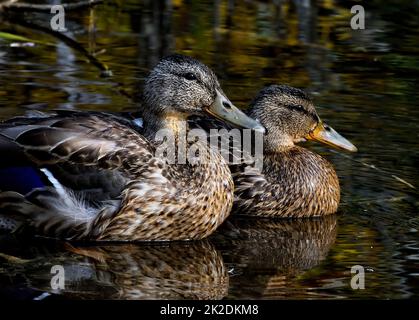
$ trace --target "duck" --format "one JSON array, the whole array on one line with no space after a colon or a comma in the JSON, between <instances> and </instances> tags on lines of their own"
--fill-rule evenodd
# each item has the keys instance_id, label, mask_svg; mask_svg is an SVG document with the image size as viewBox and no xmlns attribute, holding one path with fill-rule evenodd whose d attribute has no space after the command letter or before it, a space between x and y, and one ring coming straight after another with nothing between
<instances>
[{"instance_id":1,"label":"duck","mask_svg":"<svg viewBox=\"0 0 419 320\"><path fill-rule=\"evenodd\" d=\"M263 156L262 167L247 164L242 161L239 165L231 163L230 168L232 172L235 185L235 195L233 211L239 215L270 218L302 218L323 216L336 213L340 202L340 187L338 177L331 163L321 156L297 144L309 140L316 141L341 150L356 152L357 148L349 141L320 119L316 111L315 105L309 95L304 90L285 85L274 84L264 88L258 93L245 112L250 117L259 121L266 131L260 140L263 144ZM231 127L212 120L206 122L199 118L193 118L190 125L208 130L212 127L224 127L230 129Z\"/></svg>"},{"instance_id":2,"label":"duck","mask_svg":"<svg viewBox=\"0 0 419 320\"><path fill-rule=\"evenodd\" d=\"M0 271L0 297L16 294L16 298L36 300L43 298L88 299L125 300L176 299L221 300L227 296L229 287L229 272L222 255L208 239L188 242L173 242L161 244L125 243L103 243L81 244L37 238L30 242L24 238L6 234L0 237L0 260L2 264ZM45 277L49 275L49 269L54 265L64 266L65 274L65 288L51 286L51 281Z\"/></svg>"},{"instance_id":3,"label":"duck","mask_svg":"<svg viewBox=\"0 0 419 320\"><path fill-rule=\"evenodd\" d=\"M234 185L228 165L222 157L202 142L194 142L202 153L199 158L194 158L185 162L171 160L169 156L178 151L183 132L187 127L186 119L191 115L208 115L254 130L264 131L263 127L234 106L224 93L214 72L206 65L194 58L178 54L174 54L164 58L154 67L145 81L141 104L146 123L141 134L132 122L116 114L96 112L59 110L49 113L15 117L0 123L0 149L3 156L0 165L3 171L0 186L0 227L12 232L25 231L38 236L76 241L183 241L203 239L210 235L229 215L232 207ZM19 188L15 185L8 186L7 181L25 181L33 183L34 188ZM161 151L164 142L173 138L175 150L167 149L166 156ZM15 180L5 178L9 169L13 171ZM23 169L23 179L19 179L18 169ZM192 147L192 141L187 140L184 145Z\"/></svg>"},{"instance_id":4,"label":"duck","mask_svg":"<svg viewBox=\"0 0 419 320\"><path fill-rule=\"evenodd\" d=\"M209 239L220 252L228 252L224 257L224 263L231 269L229 287L227 299L277 299L290 296L290 287L294 296L308 292L301 292L295 287L299 285L300 277L306 272L319 266L327 257L336 240L338 227L338 215L330 215L309 219L272 219L250 218L246 216L236 216L232 214Z\"/></svg>"}]
</instances>

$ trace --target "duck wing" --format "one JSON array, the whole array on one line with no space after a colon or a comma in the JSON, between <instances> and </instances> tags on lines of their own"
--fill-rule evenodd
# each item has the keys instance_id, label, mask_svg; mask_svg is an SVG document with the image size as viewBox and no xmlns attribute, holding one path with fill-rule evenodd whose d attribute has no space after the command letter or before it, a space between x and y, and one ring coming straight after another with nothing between
<instances>
[{"instance_id":1,"label":"duck wing","mask_svg":"<svg viewBox=\"0 0 419 320\"><path fill-rule=\"evenodd\" d=\"M0 124L0 153L7 156L0 159L0 166L30 165L46 169L63 185L77 192L82 192L87 199L99 201L114 197L120 193L124 185L133 177L132 170L151 158L153 148L149 142L135 130L135 127L128 118L108 113L92 113L69 111L58 111L53 114L33 117L16 117Z\"/></svg>"}]
</instances>

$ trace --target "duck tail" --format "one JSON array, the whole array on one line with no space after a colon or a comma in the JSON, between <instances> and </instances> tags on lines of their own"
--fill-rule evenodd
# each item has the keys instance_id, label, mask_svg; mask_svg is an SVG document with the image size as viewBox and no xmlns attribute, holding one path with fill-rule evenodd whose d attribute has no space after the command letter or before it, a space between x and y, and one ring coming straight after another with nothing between
<instances>
[{"instance_id":1,"label":"duck tail","mask_svg":"<svg viewBox=\"0 0 419 320\"><path fill-rule=\"evenodd\" d=\"M0 192L0 227L9 231L15 231L23 227L29 227L35 230L36 234L51 237L69 240L80 240L86 238L89 232L91 224L98 212L99 208L90 207L83 201L77 198L74 193L66 189L59 190L49 187L36 189L25 195L12 191Z\"/></svg>"}]
</instances>

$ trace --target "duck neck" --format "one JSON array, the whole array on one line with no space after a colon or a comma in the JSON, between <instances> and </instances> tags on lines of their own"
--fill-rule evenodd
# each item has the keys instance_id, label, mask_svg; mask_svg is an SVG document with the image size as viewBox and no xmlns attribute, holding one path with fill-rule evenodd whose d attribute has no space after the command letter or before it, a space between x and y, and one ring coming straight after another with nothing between
<instances>
[{"instance_id":1,"label":"duck neck","mask_svg":"<svg viewBox=\"0 0 419 320\"><path fill-rule=\"evenodd\" d=\"M156 152L164 157L166 157L171 165L178 173L184 170L193 175L195 170L206 170L211 171L212 169L208 167L215 160L218 164L219 158L215 159L207 142L207 137L198 137L198 140L194 139L194 136L189 136L190 133L186 115L175 113L170 114L168 113L157 115L150 114L144 114L144 120L145 126L143 134L149 141L153 142L156 147ZM199 150L197 157L192 156L192 150ZM189 164L193 167L183 165Z\"/></svg>"},{"instance_id":2,"label":"duck neck","mask_svg":"<svg viewBox=\"0 0 419 320\"><path fill-rule=\"evenodd\" d=\"M187 138L188 128L186 117L176 114L149 114L144 114L145 131L144 136L155 143L156 150L163 146L161 138L168 134L174 136L175 148L170 154L175 157L169 159L165 170L172 186L177 190L176 197L171 197L162 205L171 212L175 209L183 214L177 216L178 221L195 221L193 228L189 233L188 239L200 239L209 235L223 222L232 209L234 185L228 165L218 152L208 146L207 140L195 142ZM199 159L195 160L189 156L191 146L199 149ZM181 234L171 237L172 240L184 239L185 235ZM182 226L183 222L177 225Z\"/></svg>"},{"instance_id":3,"label":"duck neck","mask_svg":"<svg viewBox=\"0 0 419 320\"><path fill-rule=\"evenodd\" d=\"M155 141L161 134L166 136L171 135L175 140L177 142L185 136L188 128L186 115L181 114L177 113L171 113L157 114L150 112L148 112L143 115L145 126L143 134L150 140Z\"/></svg>"},{"instance_id":4,"label":"duck neck","mask_svg":"<svg viewBox=\"0 0 419 320\"><path fill-rule=\"evenodd\" d=\"M264 153L268 153L271 154L276 153L280 153L288 151L291 149L296 147L293 141L290 137L284 136L275 137L275 139L274 139L268 135L264 137L263 147L264 145Z\"/></svg>"}]
</instances>

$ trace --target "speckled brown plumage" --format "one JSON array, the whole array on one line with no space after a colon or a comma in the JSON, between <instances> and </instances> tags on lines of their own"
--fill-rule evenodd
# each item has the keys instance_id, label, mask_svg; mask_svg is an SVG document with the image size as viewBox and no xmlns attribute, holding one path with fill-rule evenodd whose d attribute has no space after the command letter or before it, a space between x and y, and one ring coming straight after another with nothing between
<instances>
[{"instance_id":1,"label":"speckled brown plumage","mask_svg":"<svg viewBox=\"0 0 419 320\"><path fill-rule=\"evenodd\" d=\"M33 228L37 234L73 240L142 240L146 241L195 240L207 237L223 222L230 212L233 201L233 181L227 164L221 156L206 145L201 145L200 161L189 161L185 164L172 164L154 153L160 142L153 135L162 128L171 132L177 141L187 116L191 114L202 114L215 105L227 114L232 111L258 125L235 108L225 97L213 72L203 64L189 57L175 55L164 59L157 65L146 80L142 106L147 122L143 137L127 120L111 114L62 111L47 115L36 115L32 117L19 117L0 124L0 145L2 152L10 152L13 159L41 167L55 186L34 191L26 195L4 190L0 195L0 216L13 217L20 224Z\"/></svg>"},{"instance_id":2,"label":"speckled brown plumage","mask_svg":"<svg viewBox=\"0 0 419 320\"><path fill-rule=\"evenodd\" d=\"M288 298L290 294L294 297L308 297L313 293L301 287L301 278L297 277L308 270L315 268L326 258L336 239L338 224L336 214L312 219L267 219L232 216L209 238L222 253L224 260L231 270L230 286L228 299L253 299L257 298L270 299Z\"/></svg>"},{"instance_id":3,"label":"speckled brown plumage","mask_svg":"<svg viewBox=\"0 0 419 320\"><path fill-rule=\"evenodd\" d=\"M331 214L337 211L340 199L340 190L338 178L332 165L319 155L295 144L311 137L318 128L333 133L341 145L351 151L357 150L352 144L338 134L331 128L323 123L317 114L313 103L306 93L302 90L283 85L272 85L261 90L246 112L251 117L258 120L266 128L267 132L263 139L263 170L259 169L242 165L231 166L235 183L235 193L234 212L247 215L269 217L311 217ZM226 126L211 120L204 123L194 120L195 124L208 130L212 127Z\"/></svg>"},{"instance_id":4,"label":"speckled brown plumage","mask_svg":"<svg viewBox=\"0 0 419 320\"><path fill-rule=\"evenodd\" d=\"M338 178L335 171L330 163L320 156L303 148L296 146L278 153L264 153L264 165L261 173L247 174L240 173L235 175L236 191L236 197L235 206L241 214L245 214L269 217L307 217L331 214L337 211L340 198L340 190Z\"/></svg>"},{"instance_id":5,"label":"speckled brown plumage","mask_svg":"<svg viewBox=\"0 0 419 320\"><path fill-rule=\"evenodd\" d=\"M308 217L332 214L337 211L340 199L340 190L338 178L335 171L330 163L320 156L304 148L294 145L307 137L322 123L311 100L304 91L291 87L273 85L262 90L251 104L248 114L257 119L267 128L267 133L264 139L264 153L263 168L261 172L250 170L248 175L242 172L235 174L236 196L235 207L240 213L260 216L277 217Z\"/></svg>"},{"instance_id":6,"label":"speckled brown plumage","mask_svg":"<svg viewBox=\"0 0 419 320\"><path fill-rule=\"evenodd\" d=\"M209 241L204 240L191 242L178 242L163 244L114 244L82 246L75 244L70 246L66 243L46 241L24 241L2 237L0 251L4 256L13 258L7 264L3 264L2 276L7 273L15 275L2 283L2 285L9 284L23 292L30 289L39 291L38 296L45 292L67 299L133 299L137 300L152 299L222 299L227 295L229 283L229 276L221 255ZM63 266L65 273L65 289L51 289L51 268L54 264Z\"/></svg>"}]
</instances>

